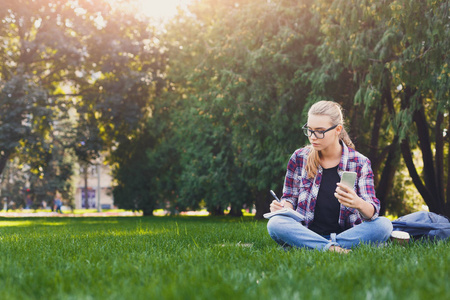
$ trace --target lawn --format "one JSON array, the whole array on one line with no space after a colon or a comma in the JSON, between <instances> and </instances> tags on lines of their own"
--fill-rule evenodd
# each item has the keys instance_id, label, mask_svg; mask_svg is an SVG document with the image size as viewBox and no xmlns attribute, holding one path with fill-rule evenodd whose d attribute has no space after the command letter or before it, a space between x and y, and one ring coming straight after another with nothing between
<instances>
[{"instance_id":1,"label":"lawn","mask_svg":"<svg viewBox=\"0 0 450 300\"><path fill-rule=\"evenodd\" d=\"M428 243L413 243L406 246L390 245L382 248L360 247L347 255L335 253L301 250L282 251L268 236L265 221L256 222L249 217L235 219L228 217L219 218L178 216L173 217L25 218L0 218L0 298L6 299L257 299L450 299L450 242Z\"/></svg>"}]
</instances>

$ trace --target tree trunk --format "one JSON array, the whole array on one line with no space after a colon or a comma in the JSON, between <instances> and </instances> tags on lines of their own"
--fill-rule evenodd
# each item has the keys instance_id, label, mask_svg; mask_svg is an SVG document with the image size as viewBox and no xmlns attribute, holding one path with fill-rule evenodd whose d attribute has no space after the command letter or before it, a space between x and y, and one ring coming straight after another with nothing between
<instances>
[{"instance_id":1,"label":"tree trunk","mask_svg":"<svg viewBox=\"0 0 450 300\"><path fill-rule=\"evenodd\" d=\"M153 211L152 209L148 210L150 209L144 209L143 212L143 216L153 216Z\"/></svg>"},{"instance_id":2,"label":"tree trunk","mask_svg":"<svg viewBox=\"0 0 450 300\"><path fill-rule=\"evenodd\" d=\"M376 193L377 197L380 201L381 207L380 211L380 215L385 215L386 209L386 205L387 197L390 195L394 185L394 178L396 170L397 170L400 158L400 149L398 141L398 137L396 136L393 142L389 147L389 153L387 158L385 164L379 183L376 189Z\"/></svg>"},{"instance_id":3,"label":"tree trunk","mask_svg":"<svg viewBox=\"0 0 450 300\"><path fill-rule=\"evenodd\" d=\"M2 174L4 169L5 168L8 161L10 157L10 152L5 150L3 155L0 155L0 174Z\"/></svg>"},{"instance_id":4,"label":"tree trunk","mask_svg":"<svg viewBox=\"0 0 450 300\"><path fill-rule=\"evenodd\" d=\"M414 184L424 200L428 206L430 211L440 214L443 214L443 212L439 211L439 207L436 202L436 200L423 183L415 167L412 157L411 152L408 141L406 139L401 142L401 147L402 155L410 175L412 179Z\"/></svg>"},{"instance_id":5,"label":"tree trunk","mask_svg":"<svg viewBox=\"0 0 450 300\"><path fill-rule=\"evenodd\" d=\"M450 176L448 173L447 175L446 193L446 197L445 214L446 216L450 217ZM447 167L449 171L450 169L450 141L448 144ZM449 117L449 122L447 130L447 134L450 134L450 119ZM450 173L450 171L447 172Z\"/></svg>"},{"instance_id":6,"label":"tree trunk","mask_svg":"<svg viewBox=\"0 0 450 300\"><path fill-rule=\"evenodd\" d=\"M259 220L260 219L264 219L263 214L270 212L270 204L272 200L271 196L269 192L265 190L266 191L258 191L256 194L255 206L256 208L255 219Z\"/></svg>"},{"instance_id":7,"label":"tree trunk","mask_svg":"<svg viewBox=\"0 0 450 300\"><path fill-rule=\"evenodd\" d=\"M436 172L437 192L440 198L444 200L445 199L444 194L444 138L442 128L443 121L444 117L442 112L439 112L436 119L435 135L436 139L435 148L436 149L435 154L435 166Z\"/></svg>"},{"instance_id":8,"label":"tree trunk","mask_svg":"<svg viewBox=\"0 0 450 300\"><path fill-rule=\"evenodd\" d=\"M427 122L423 105L422 104L420 109L414 112L413 119L416 124L419 141L419 146L421 150L422 154L424 178L425 185L429 191L436 200L436 204L440 206L439 203L441 199L437 189L436 176L433 159L433 153L431 149L431 143L428 128L428 122ZM444 208L443 207L439 207L440 210Z\"/></svg>"},{"instance_id":9,"label":"tree trunk","mask_svg":"<svg viewBox=\"0 0 450 300\"><path fill-rule=\"evenodd\" d=\"M85 208L88 209L89 207L89 203L88 182L88 164L85 164L84 171L84 186L85 204Z\"/></svg>"},{"instance_id":10,"label":"tree trunk","mask_svg":"<svg viewBox=\"0 0 450 300\"><path fill-rule=\"evenodd\" d=\"M429 133L429 128L425 113L424 107L422 103L417 103L421 106L417 110L413 111L413 122L416 124L419 141L419 145L422 155L424 180L423 183L417 171L413 161L411 151L408 140L404 139L401 143L401 149L404 160L414 184L428 206L430 211L439 214L444 215L446 212L444 199L440 196L440 192L438 190L437 175L434 166L433 153L431 149L431 143ZM402 109L406 109L411 108L411 101L414 95L414 93L410 87L405 87L404 97L402 100Z\"/></svg>"},{"instance_id":11,"label":"tree trunk","mask_svg":"<svg viewBox=\"0 0 450 300\"><path fill-rule=\"evenodd\" d=\"M380 186L377 189L377 195L380 195L381 207L383 215L386 207L385 202L387 195L389 195L393 185L393 182L387 181L392 175L392 179L398 166L393 165L391 161L395 160L398 162L396 158L396 153L399 158L398 154L399 150L398 137L396 136L391 144L383 149L380 154L379 149L379 141L381 125L384 113L384 107L387 107L388 117L393 119L395 116L395 112L392 95L391 86L391 78L390 71L384 68L384 74L382 80L382 88L381 105L376 110L374 124L372 129L370 147L369 158L372 164L372 168L374 175L374 182L376 186ZM382 163L386 158L385 169L387 165L388 167L387 171L383 170L380 177L377 176Z\"/></svg>"},{"instance_id":12,"label":"tree trunk","mask_svg":"<svg viewBox=\"0 0 450 300\"><path fill-rule=\"evenodd\" d=\"M224 210L221 205L217 205L211 209L208 210L212 216L223 216L224 214Z\"/></svg>"},{"instance_id":13,"label":"tree trunk","mask_svg":"<svg viewBox=\"0 0 450 300\"><path fill-rule=\"evenodd\" d=\"M378 182L378 173L381 163L382 159L379 155L378 150L379 137L380 133L381 123L383 115L383 106L376 107L375 118L372 128L371 135L370 148L369 152L368 157L372 164L372 170L374 174L374 181L377 186Z\"/></svg>"},{"instance_id":14,"label":"tree trunk","mask_svg":"<svg viewBox=\"0 0 450 300\"><path fill-rule=\"evenodd\" d=\"M228 215L234 217L239 217L243 216L242 209L240 206L236 206L232 205L230 211Z\"/></svg>"}]
</instances>

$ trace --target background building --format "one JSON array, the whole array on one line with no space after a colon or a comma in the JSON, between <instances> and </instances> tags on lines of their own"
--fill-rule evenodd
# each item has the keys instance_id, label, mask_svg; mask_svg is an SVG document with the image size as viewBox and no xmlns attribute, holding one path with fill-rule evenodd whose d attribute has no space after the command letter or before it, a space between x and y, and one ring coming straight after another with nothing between
<instances>
[{"instance_id":1,"label":"background building","mask_svg":"<svg viewBox=\"0 0 450 300\"><path fill-rule=\"evenodd\" d=\"M89 208L98 208L98 194L100 190L100 207L103 209L110 209L115 208L112 193L112 178L110 174L111 171L109 166L102 164L97 165L89 165L86 174L83 167L80 167L80 172L76 179L75 206L76 209ZM86 204L84 191L85 187L85 178L87 174L87 180L88 200ZM99 178L99 173L100 175L100 181Z\"/></svg>"}]
</instances>

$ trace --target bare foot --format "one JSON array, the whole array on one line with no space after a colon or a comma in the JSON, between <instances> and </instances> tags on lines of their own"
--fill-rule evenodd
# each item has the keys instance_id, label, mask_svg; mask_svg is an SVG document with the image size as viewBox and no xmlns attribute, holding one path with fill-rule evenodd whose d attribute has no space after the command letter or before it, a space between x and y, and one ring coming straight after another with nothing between
<instances>
[{"instance_id":1,"label":"bare foot","mask_svg":"<svg viewBox=\"0 0 450 300\"><path fill-rule=\"evenodd\" d=\"M342 247L332 245L332 246L329 247L329 251L340 253L348 253L352 250L341 248Z\"/></svg>"}]
</instances>

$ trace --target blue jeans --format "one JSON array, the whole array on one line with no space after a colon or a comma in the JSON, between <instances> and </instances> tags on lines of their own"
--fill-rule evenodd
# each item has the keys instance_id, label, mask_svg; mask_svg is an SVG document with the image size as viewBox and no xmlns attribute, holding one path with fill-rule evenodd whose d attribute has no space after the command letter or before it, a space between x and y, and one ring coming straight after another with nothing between
<instances>
[{"instance_id":1,"label":"blue jeans","mask_svg":"<svg viewBox=\"0 0 450 300\"><path fill-rule=\"evenodd\" d=\"M312 231L305 226L291 218L286 216L274 216L269 221L267 225L269 234L273 240L284 247L289 246L299 248L308 248L326 251L332 245L347 249L363 244L373 244L382 243L388 240L393 229L393 226L390 220L384 217L379 217L372 221L367 221L346 230L339 234L331 234L329 239Z\"/></svg>"}]
</instances>

